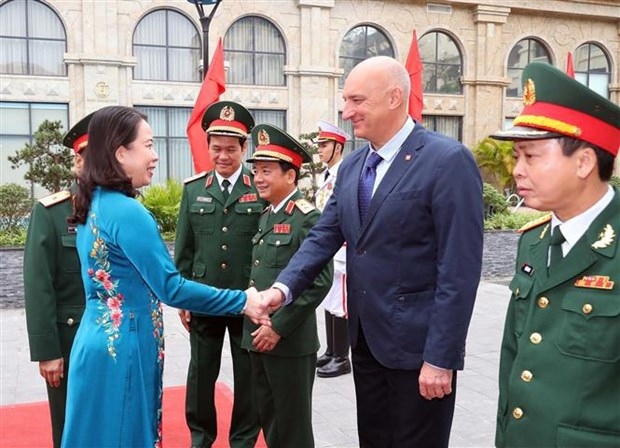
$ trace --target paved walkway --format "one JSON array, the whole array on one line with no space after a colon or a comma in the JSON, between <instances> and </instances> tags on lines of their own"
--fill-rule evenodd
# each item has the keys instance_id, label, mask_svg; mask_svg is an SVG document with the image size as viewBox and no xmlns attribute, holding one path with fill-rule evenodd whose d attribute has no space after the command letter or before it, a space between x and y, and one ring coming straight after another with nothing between
<instances>
[{"instance_id":1,"label":"paved walkway","mask_svg":"<svg viewBox=\"0 0 620 448\"><path fill-rule=\"evenodd\" d=\"M493 446L497 393L498 355L504 316L509 297L508 287L483 281L480 286L473 318L469 333L465 370L459 374L456 411L451 438L451 447L471 447L484 448ZM22 308L0 309L0 406L4 405L46 400L45 389L36 364L30 363L24 312ZM313 423L317 448L349 448L358 446L356 428L355 399L352 375L346 375L341 377L328 379L317 378L315 382ZM175 309L165 308L166 342L166 360L164 378L164 386L184 385L189 355L189 343L187 334L181 325ZM232 368L230 350L224 349L220 380L232 388ZM322 309L317 314L320 329L324 328ZM319 331L323 346L324 331Z\"/></svg>"}]
</instances>

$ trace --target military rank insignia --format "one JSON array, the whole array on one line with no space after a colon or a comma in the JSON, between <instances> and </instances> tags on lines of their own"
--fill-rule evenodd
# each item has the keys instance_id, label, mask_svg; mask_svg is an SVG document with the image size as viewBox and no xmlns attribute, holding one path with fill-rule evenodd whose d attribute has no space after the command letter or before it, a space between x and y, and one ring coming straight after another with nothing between
<instances>
[{"instance_id":1,"label":"military rank insignia","mask_svg":"<svg viewBox=\"0 0 620 448\"><path fill-rule=\"evenodd\" d=\"M282 223L284 224L274 224L273 230L274 234L290 234L291 232L291 225L287 223Z\"/></svg>"},{"instance_id":2,"label":"military rank insignia","mask_svg":"<svg viewBox=\"0 0 620 448\"><path fill-rule=\"evenodd\" d=\"M212 175L208 177L206 181L206 187L210 187L213 183L214 176Z\"/></svg>"},{"instance_id":3,"label":"military rank insignia","mask_svg":"<svg viewBox=\"0 0 620 448\"><path fill-rule=\"evenodd\" d=\"M240 197L239 201L240 203L255 202L259 199L257 199L257 194L255 193L248 193L250 194L246 194Z\"/></svg>"},{"instance_id":4,"label":"military rank insignia","mask_svg":"<svg viewBox=\"0 0 620 448\"><path fill-rule=\"evenodd\" d=\"M615 282L610 280L609 276L591 275L593 276L585 276L581 278L576 280L574 286L582 288L587 288L596 289L609 290L613 289Z\"/></svg>"},{"instance_id":5,"label":"military rank insignia","mask_svg":"<svg viewBox=\"0 0 620 448\"><path fill-rule=\"evenodd\" d=\"M250 187L251 185L251 181L250 176L246 175L248 174L243 174L242 179L243 177L243 182L245 186Z\"/></svg>"},{"instance_id":6,"label":"military rank insignia","mask_svg":"<svg viewBox=\"0 0 620 448\"><path fill-rule=\"evenodd\" d=\"M605 248L611 245L615 238L615 233L611 225L607 224L602 231L599 236L598 240L592 244L592 248L596 249L600 249Z\"/></svg>"}]
</instances>

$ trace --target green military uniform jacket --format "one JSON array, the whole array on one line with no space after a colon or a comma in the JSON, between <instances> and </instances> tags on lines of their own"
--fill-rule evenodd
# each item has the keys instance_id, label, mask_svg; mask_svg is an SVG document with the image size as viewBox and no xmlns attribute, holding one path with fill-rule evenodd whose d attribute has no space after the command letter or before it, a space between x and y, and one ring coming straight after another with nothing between
<instances>
[{"instance_id":1,"label":"green military uniform jacket","mask_svg":"<svg viewBox=\"0 0 620 448\"><path fill-rule=\"evenodd\" d=\"M72 213L71 192L62 191L42 199L36 203L30 217L24 254L24 285L26 317L31 360L39 362L63 358L65 376L58 387L54 388L47 386L52 422L54 446L59 447L64 424L67 378L69 367L69 357L74 338L85 307L85 300L79 260L76 248L76 228L67 224L67 219Z\"/></svg>"},{"instance_id":2,"label":"green military uniform jacket","mask_svg":"<svg viewBox=\"0 0 620 448\"><path fill-rule=\"evenodd\" d=\"M76 228L67 224L67 219L72 213L71 195L69 191L63 191L42 199L34 206L30 219L24 255L24 285L26 312L31 361L41 361L57 359L69 355L74 335L83 313L85 301L79 261L76 249Z\"/></svg>"},{"instance_id":3,"label":"green military uniform jacket","mask_svg":"<svg viewBox=\"0 0 620 448\"><path fill-rule=\"evenodd\" d=\"M251 238L256 232L260 215L266 205L259 197L253 184L251 172L243 166L241 175L235 184L227 200L225 200L221 189L213 172L200 174L189 180L184 187L180 208L175 243L175 261L179 270L184 277L219 287L237 289L247 289L251 268Z\"/></svg>"},{"instance_id":4,"label":"green military uniform jacket","mask_svg":"<svg viewBox=\"0 0 620 448\"><path fill-rule=\"evenodd\" d=\"M586 232L548 277L547 269L550 223L543 220L524 232L520 239L517 256L516 273L510 285L512 293L507 315L501 351L499 382L499 400L496 439L496 447L620 447L620 244L620 193L616 188L613 200L592 223Z\"/></svg>"},{"instance_id":5,"label":"green military uniform jacket","mask_svg":"<svg viewBox=\"0 0 620 448\"><path fill-rule=\"evenodd\" d=\"M254 246L252 255L253 261L250 284L260 291L268 288L273 284L281 270L286 266L320 216L320 212L297 191L289 200L287 205L274 214L270 213L269 209L261 216L258 233L252 239ZM282 337L275 348L266 354L276 356L303 356L316 353L319 347L315 309L321 302L331 287L334 266L330 263L307 290L291 304L276 311L271 318L272 328ZM246 318L244 324L243 348L254 351L251 334L259 327Z\"/></svg>"}]
</instances>

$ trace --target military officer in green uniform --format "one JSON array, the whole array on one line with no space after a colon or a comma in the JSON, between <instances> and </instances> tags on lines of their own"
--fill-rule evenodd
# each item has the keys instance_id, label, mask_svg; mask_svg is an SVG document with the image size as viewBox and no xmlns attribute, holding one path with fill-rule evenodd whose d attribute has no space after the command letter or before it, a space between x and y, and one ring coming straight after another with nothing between
<instances>
[{"instance_id":1,"label":"military officer in green uniform","mask_svg":"<svg viewBox=\"0 0 620 448\"><path fill-rule=\"evenodd\" d=\"M248 134L255 123L249 111L237 102L221 101L210 106L205 112L202 121L209 145L209 154L214 170L187 179L184 185L176 233L175 248L175 262L181 274L187 278L222 288L247 289L251 266L252 237L256 232L260 215L266 204L258 196L250 170L242 166L242 159L246 151ZM180 311L182 322L190 333L191 356L187 379L186 402L186 420L191 433L192 447L209 448L217 437L217 420L215 404L215 384L219 374L224 337L228 329L233 363L234 385L234 400L229 438L231 448L254 447L260 429L255 405L252 401L249 354L241 346L243 316L209 316Z\"/></svg>"},{"instance_id":2,"label":"military officer in green uniform","mask_svg":"<svg viewBox=\"0 0 620 448\"><path fill-rule=\"evenodd\" d=\"M513 140L516 165L513 172L519 193L527 206L552 213L524 227L519 242L515 275L510 284L512 294L507 314L500 358L499 397L496 438L496 447L587 447L608 448L620 446L620 243L620 191L608 184L620 143L620 107L548 64L531 63L523 71L524 109L514 122L514 128L491 135L497 139Z\"/></svg>"},{"instance_id":3,"label":"military officer in green uniform","mask_svg":"<svg viewBox=\"0 0 620 448\"><path fill-rule=\"evenodd\" d=\"M319 345L315 310L329 291L332 281L333 270L330 264L315 280L313 284L292 304L277 311L271 317L271 326L258 326L245 318L242 346L250 351L254 388L261 424L269 448L305 448L314 446L312 426L312 391ZM320 214L313 204L304 199L297 187L302 163L311 162L310 156L298 142L283 131L271 125L257 125L252 132L253 140L258 146L249 162L254 164L255 182L261 197L271 204L261 216L258 232L253 238L252 267L250 285L262 290L271 286L278 274L297 250Z\"/></svg>"},{"instance_id":4,"label":"military officer in green uniform","mask_svg":"<svg viewBox=\"0 0 620 448\"><path fill-rule=\"evenodd\" d=\"M24 285L26 317L31 360L38 362L41 376L45 379L50 410L54 448L60 447L64 422L70 350L85 306L85 301L79 261L76 249L76 228L67 223L67 218L72 215L72 192L64 190L40 199L33 208L29 223L24 254ZM74 166L75 175L80 175L83 163L83 153L88 143L88 124L91 118L92 113L78 122L63 139L63 144L75 151Z\"/></svg>"}]
</instances>

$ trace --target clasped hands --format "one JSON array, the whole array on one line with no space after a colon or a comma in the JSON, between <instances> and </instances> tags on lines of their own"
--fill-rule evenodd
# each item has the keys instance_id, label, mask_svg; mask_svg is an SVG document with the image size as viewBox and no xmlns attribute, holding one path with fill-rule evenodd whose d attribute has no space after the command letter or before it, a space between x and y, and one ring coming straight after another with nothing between
<instances>
[{"instance_id":1,"label":"clasped hands","mask_svg":"<svg viewBox=\"0 0 620 448\"><path fill-rule=\"evenodd\" d=\"M271 326L270 314L271 314L281 307L284 302L284 294L279 290L275 288L270 288L260 293L254 286L245 290L247 297L244 313L247 317L251 319L254 323L267 326Z\"/></svg>"}]
</instances>

